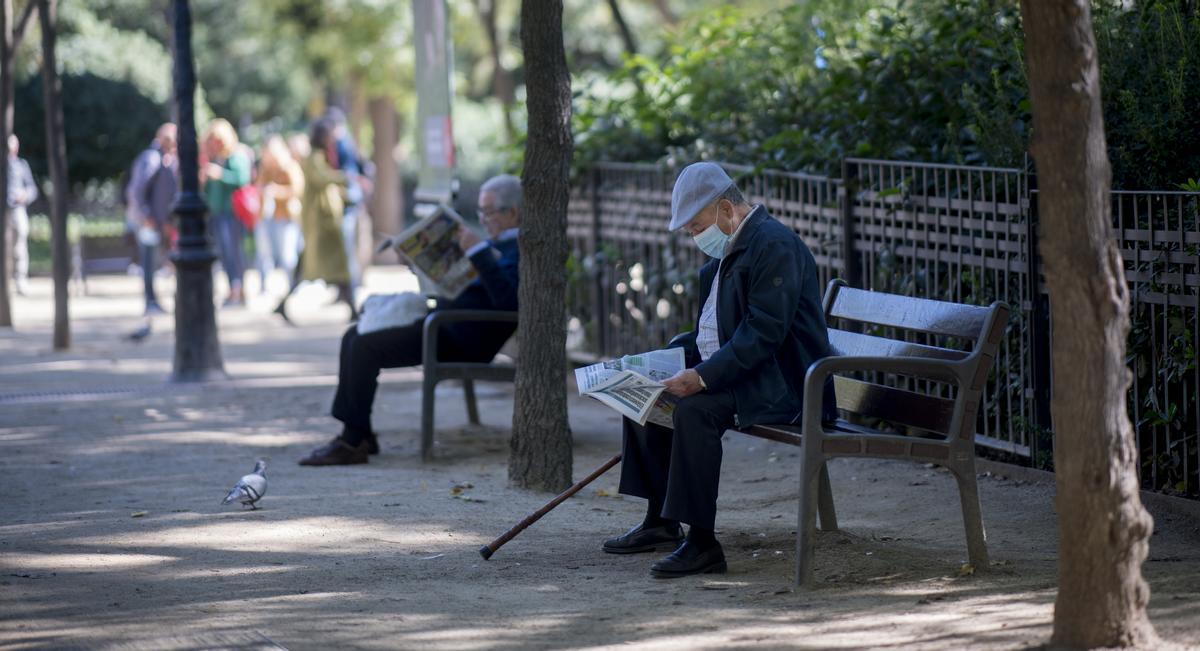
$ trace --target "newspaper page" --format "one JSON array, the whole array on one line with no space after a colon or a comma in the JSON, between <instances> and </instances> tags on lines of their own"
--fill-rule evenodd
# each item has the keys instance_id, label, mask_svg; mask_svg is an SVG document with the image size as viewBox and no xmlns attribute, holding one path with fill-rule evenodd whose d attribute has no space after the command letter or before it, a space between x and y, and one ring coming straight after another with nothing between
<instances>
[{"instance_id":1,"label":"newspaper page","mask_svg":"<svg viewBox=\"0 0 1200 651\"><path fill-rule=\"evenodd\" d=\"M623 415L641 424L649 422L671 428L675 398L666 393L662 381L674 375L685 367L684 351L680 348L673 348L624 357L576 369L576 379L580 395L590 396L611 407Z\"/></svg>"},{"instance_id":2,"label":"newspaper page","mask_svg":"<svg viewBox=\"0 0 1200 651\"><path fill-rule=\"evenodd\" d=\"M390 240L392 245L403 259L407 261L413 271L439 295L448 298L456 298L478 275L470 261L459 247L457 239L458 229L464 227L462 218L449 206L441 205L431 214Z\"/></svg>"}]
</instances>

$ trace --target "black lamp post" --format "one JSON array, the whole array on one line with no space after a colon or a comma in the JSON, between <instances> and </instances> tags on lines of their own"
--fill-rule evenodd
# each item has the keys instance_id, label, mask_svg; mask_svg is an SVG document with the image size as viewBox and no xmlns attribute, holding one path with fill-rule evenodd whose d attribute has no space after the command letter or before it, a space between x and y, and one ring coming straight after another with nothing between
<instances>
[{"instance_id":1,"label":"black lamp post","mask_svg":"<svg viewBox=\"0 0 1200 651\"><path fill-rule=\"evenodd\" d=\"M206 205L199 194L198 152L194 113L195 78L192 55L190 10L187 0L174 0L174 84L177 109L179 170L182 179L181 189L173 209L178 219L180 234L177 251L172 254L177 276L175 311L175 352L172 380L177 381L200 381L226 377L217 334L213 296L212 264L215 258L207 233Z\"/></svg>"}]
</instances>

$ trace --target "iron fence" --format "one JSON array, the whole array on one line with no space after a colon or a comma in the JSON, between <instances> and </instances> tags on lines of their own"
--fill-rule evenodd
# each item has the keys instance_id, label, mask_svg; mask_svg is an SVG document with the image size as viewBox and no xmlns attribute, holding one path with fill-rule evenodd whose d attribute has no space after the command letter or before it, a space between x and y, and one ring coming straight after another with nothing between
<instances>
[{"instance_id":1,"label":"iron fence","mask_svg":"<svg viewBox=\"0 0 1200 651\"><path fill-rule=\"evenodd\" d=\"M760 203L802 238L815 255L822 285L834 276L873 290L980 305L1002 299L1013 309L1009 329L989 381L977 428L977 443L1047 469L1052 463L1050 347L1051 325L1037 254L1034 177L1023 170L846 158L839 178L725 164L751 203ZM575 185L569 210L568 233L573 251L568 269L569 346L576 357L603 358L662 346L673 335L694 327L696 272L704 258L686 237L666 232L675 169L652 164L598 163ZM1124 257L1131 291L1133 328L1129 343L1129 360L1134 376L1129 408L1139 436L1144 487L1200 497L1200 407L1200 370L1195 363L1200 337L1200 192L1113 192L1114 233Z\"/></svg>"}]
</instances>

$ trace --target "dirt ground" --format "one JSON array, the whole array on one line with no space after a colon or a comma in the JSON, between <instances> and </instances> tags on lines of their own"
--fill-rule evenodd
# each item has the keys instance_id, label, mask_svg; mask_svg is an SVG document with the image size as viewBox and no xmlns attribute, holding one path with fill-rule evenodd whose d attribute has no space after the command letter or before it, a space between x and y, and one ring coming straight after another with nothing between
<instances>
[{"instance_id":1,"label":"dirt ground","mask_svg":"<svg viewBox=\"0 0 1200 651\"><path fill-rule=\"evenodd\" d=\"M365 467L299 468L296 458L337 431L327 413L335 380L337 341L347 315L320 286L304 289L295 305L297 328L271 320L269 297L218 315L229 382L181 386L165 384L171 363L172 317L155 317L151 336L139 345L122 338L141 324L137 277L93 278L88 296L73 299L74 350L51 353L49 281L36 279L32 297L16 299L17 330L0 334L0 648L290 648L522 649L577 648L1021 649L1044 644L1049 638L1055 588L1056 534L1051 485L991 475L980 480L993 567L960 577L966 549L952 479L939 469L873 460L835 460L830 468L842 531L818 534L817 573L824 585L807 593L792 591L797 457L793 447L728 435L717 526L729 561L729 574L656 581L647 572L656 555L612 556L599 551L600 541L639 522L645 504L616 495L617 471L612 471L484 562L476 550L549 499L507 487L506 461L512 387L486 384L480 391L484 427L468 427L458 386L439 388L437 460L423 465L418 455L419 370L386 372L374 419L384 450ZM1152 587L1151 616L1160 634L1178 645L1200 648L1200 521L1158 509L1146 574ZM619 419L604 406L571 398L576 477L583 477L619 449ZM227 489L261 457L268 460L269 489L257 512L218 506ZM387 268L369 273L368 288L391 292L412 280Z\"/></svg>"}]
</instances>

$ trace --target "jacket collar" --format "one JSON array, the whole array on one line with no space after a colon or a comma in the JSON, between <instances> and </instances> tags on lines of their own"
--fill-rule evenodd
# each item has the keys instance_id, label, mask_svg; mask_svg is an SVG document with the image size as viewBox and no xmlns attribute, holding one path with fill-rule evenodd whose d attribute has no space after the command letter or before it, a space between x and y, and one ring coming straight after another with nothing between
<instances>
[{"instance_id":1,"label":"jacket collar","mask_svg":"<svg viewBox=\"0 0 1200 651\"><path fill-rule=\"evenodd\" d=\"M737 252L747 247L750 241L753 237L753 233L759 225L768 215L767 211L763 205L759 204L754 207L747 215L743 224L739 226L737 237L731 243L731 247L726 253L724 257L727 259Z\"/></svg>"}]
</instances>

